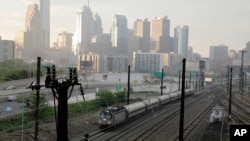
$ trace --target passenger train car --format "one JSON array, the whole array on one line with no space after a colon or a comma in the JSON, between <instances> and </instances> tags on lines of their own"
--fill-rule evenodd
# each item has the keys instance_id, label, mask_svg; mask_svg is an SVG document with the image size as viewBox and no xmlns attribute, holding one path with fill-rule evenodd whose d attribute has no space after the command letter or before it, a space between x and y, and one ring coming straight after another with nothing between
<instances>
[{"instance_id":1,"label":"passenger train car","mask_svg":"<svg viewBox=\"0 0 250 141\"><path fill-rule=\"evenodd\" d=\"M177 92L171 93L167 95L163 95L161 96L148 99L138 102L127 105L120 107L109 107L105 110L100 112L98 116L97 117L97 123L100 127L107 126L115 126L132 118L143 113L147 112L147 111L155 108L159 108L160 106L171 102L179 99L180 97L181 99L181 92L179 91ZM187 89L186 91L185 89L185 96L193 95L194 91L195 90L191 89Z\"/></svg>"}]
</instances>

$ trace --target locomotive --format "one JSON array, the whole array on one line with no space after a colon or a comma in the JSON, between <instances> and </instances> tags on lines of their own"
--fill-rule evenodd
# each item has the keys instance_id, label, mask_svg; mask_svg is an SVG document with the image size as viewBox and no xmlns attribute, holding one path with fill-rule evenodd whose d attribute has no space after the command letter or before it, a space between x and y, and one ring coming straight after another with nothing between
<instances>
[{"instance_id":1,"label":"locomotive","mask_svg":"<svg viewBox=\"0 0 250 141\"><path fill-rule=\"evenodd\" d=\"M179 91L177 92L171 93L167 95L164 95L157 97L150 98L142 101L119 107L109 107L106 109L100 112L97 117L97 122L96 122L99 127L110 126L115 126L128 120L136 116L146 112L149 110L156 108L158 108L162 105L166 104L179 99L181 98L181 92ZM194 89L189 89L185 90L185 97L191 95L195 92Z\"/></svg>"}]
</instances>

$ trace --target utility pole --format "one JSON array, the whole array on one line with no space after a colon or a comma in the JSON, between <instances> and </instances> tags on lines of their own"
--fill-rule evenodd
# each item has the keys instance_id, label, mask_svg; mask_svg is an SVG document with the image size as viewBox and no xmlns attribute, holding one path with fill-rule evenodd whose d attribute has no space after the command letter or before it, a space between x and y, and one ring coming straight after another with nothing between
<instances>
[{"instance_id":1,"label":"utility pole","mask_svg":"<svg viewBox=\"0 0 250 141\"><path fill-rule=\"evenodd\" d=\"M242 95L243 95L243 90L244 78L243 71L243 67L244 53L247 51L244 50L242 50L238 52L242 53L241 62L240 72L239 77L240 77L239 86L239 90Z\"/></svg>"},{"instance_id":2,"label":"utility pole","mask_svg":"<svg viewBox=\"0 0 250 141\"><path fill-rule=\"evenodd\" d=\"M57 125L56 131L57 129L57 141L69 141L68 136L68 100L72 92L75 85L80 85L80 91L83 96L83 92L84 94L82 87L80 83L78 83L77 69L75 68L70 68L69 73L69 78L64 79L60 81L56 77L56 69L54 64L52 67L53 68L47 67L47 74L45 82L45 87L51 89L54 97L58 102L58 112L56 127ZM68 96L68 90L71 86L70 94ZM52 68L52 73L51 71Z\"/></svg>"},{"instance_id":3,"label":"utility pole","mask_svg":"<svg viewBox=\"0 0 250 141\"><path fill-rule=\"evenodd\" d=\"M35 87L36 91L36 101L35 116L35 139L36 141L38 137L39 125L39 109L40 101L39 103L40 99L40 78L41 72L40 74L41 66L41 57L38 57L37 60L37 79L36 84L35 86L31 86L34 87L31 89L34 89Z\"/></svg>"},{"instance_id":4,"label":"utility pole","mask_svg":"<svg viewBox=\"0 0 250 141\"><path fill-rule=\"evenodd\" d=\"M189 85L190 83L189 87L191 90L191 70L190 73L190 78Z\"/></svg>"},{"instance_id":5,"label":"utility pole","mask_svg":"<svg viewBox=\"0 0 250 141\"><path fill-rule=\"evenodd\" d=\"M230 68L230 81L229 94L229 109L228 120L231 120L231 102L232 88L232 68Z\"/></svg>"},{"instance_id":6,"label":"utility pole","mask_svg":"<svg viewBox=\"0 0 250 141\"><path fill-rule=\"evenodd\" d=\"M128 79L127 90L128 88L127 93L127 105L129 105L130 101L129 102L130 96L130 65L128 65Z\"/></svg>"},{"instance_id":7,"label":"utility pole","mask_svg":"<svg viewBox=\"0 0 250 141\"><path fill-rule=\"evenodd\" d=\"M229 81L230 77L230 68L228 66L228 73L227 80L228 78L227 84L227 88L229 91L229 86L230 82L229 84L230 79Z\"/></svg>"},{"instance_id":8,"label":"utility pole","mask_svg":"<svg viewBox=\"0 0 250 141\"><path fill-rule=\"evenodd\" d=\"M180 68L179 71L179 80L178 91L180 91Z\"/></svg>"},{"instance_id":9,"label":"utility pole","mask_svg":"<svg viewBox=\"0 0 250 141\"><path fill-rule=\"evenodd\" d=\"M185 96L184 98L185 94L185 70L186 64L186 60L184 57L182 64L183 62L182 73L182 82L181 97L181 101L180 116L180 120L179 135L179 141L183 141L183 136L184 120L184 100Z\"/></svg>"},{"instance_id":10,"label":"utility pole","mask_svg":"<svg viewBox=\"0 0 250 141\"><path fill-rule=\"evenodd\" d=\"M198 72L196 72L196 78L195 89L197 92L198 88Z\"/></svg>"},{"instance_id":11,"label":"utility pole","mask_svg":"<svg viewBox=\"0 0 250 141\"><path fill-rule=\"evenodd\" d=\"M163 73L164 69L162 67L161 80L161 96L163 93Z\"/></svg>"}]
</instances>

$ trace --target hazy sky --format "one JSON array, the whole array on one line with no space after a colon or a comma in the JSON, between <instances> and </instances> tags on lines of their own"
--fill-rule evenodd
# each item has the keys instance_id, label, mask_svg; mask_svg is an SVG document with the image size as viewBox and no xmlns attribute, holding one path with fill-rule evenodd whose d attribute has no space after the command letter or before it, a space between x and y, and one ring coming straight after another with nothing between
<instances>
[{"instance_id":1,"label":"hazy sky","mask_svg":"<svg viewBox=\"0 0 250 141\"><path fill-rule=\"evenodd\" d=\"M93 14L98 13L102 19L104 31L105 33L109 33L110 25L111 27L112 19L114 14L125 14L128 20L128 25L131 30L133 27L133 22L137 19L141 19L148 18L150 22L155 16L160 17L167 16L170 20L170 35L173 36L174 28L178 25L189 25L189 45L193 47L195 52L199 53L204 57L208 57L209 53L209 46L222 44L226 45L231 49L238 51L246 47L246 41L250 41L250 0L90 0L90 7L93 13ZM0 35L2 39L13 40L16 32L20 30L24 29L25 15L28 4L36 3L40 0L0 0ZM57 34L65 30L65 31L75 33L76 14L85 3L87 6L87 0L51 0L51 42L56 42Z\"/></svg>"}]
</instances>

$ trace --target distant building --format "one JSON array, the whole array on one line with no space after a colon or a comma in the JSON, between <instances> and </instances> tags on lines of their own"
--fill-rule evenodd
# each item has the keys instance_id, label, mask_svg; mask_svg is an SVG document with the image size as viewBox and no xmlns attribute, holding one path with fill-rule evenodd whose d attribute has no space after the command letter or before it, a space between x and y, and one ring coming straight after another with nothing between
<instances>
[{"instance_id":1,"label":"distant building","mask_svg":"<svg viewBox=\"0 0 250 141\"><path fill-rule=\"evenodd\" d=\"M17 49L16 50L17 58L19 58L24 60L29 61L33 59L36 59L38 56L43 57L45 52L45 41L44 43L45 37L45 32L41 25L40 11L38 9L38 5L36 4L30 4L32 5L28 5L25 22L25 30L22 30L16 33L15 41Z\"/></svg>"},{"instance_id":2,"label":"distant building","mask_svg":"<svg viewBox=\"0 0 250 141\"><path fill-rule=\"evenodd\" d=\"M228 57L231 59L238 59L238 57L239 57L237 52L234 50L229 50Z\"/></svg>"},{"instance_id":3,"label":"distant building","mask_svg":"<svg viewBox=\"0 0 250 141\"><path fill-rule=\"evenodd\" d=\"M89 49L91 45L91 41L93 34L93 28L94 22L93 15L90 8L88 6L84 5L81 10L77 13L76 20L76 30L74 36L74 47L73 49L75 54L78 55L82 54L85 51L89 50Z\"/></svg>"},{"instance_id":4,"label":"distant building","mask_svg":"<svg viewBox=\"0 0 250 141\"><path fill-rule=\"evenodd\" d=\"M72 33L68 33L64 31L63 32L58 34L57 43L57 47L60 48L68 48L71 52L72 44L72 40L73 34Z\"/></svg>"},{"instance_id":5,"label":"distant building","mask_svg":"<svg viewBox=\"0 0 250 141\"><path fill-rule=\"evenodd\" d=\"M111 39L112 47L117 48L117 53L119 54L123 54L127 55L128 53L128 35L127 20L126 16L122 15L114 15L112 23L111 32Z\"/></svg>"},{"instance_id":6,"label":"distant building","mask_svg":"<svg viewBox=\"0 0 250 141\"><path fill-rule=\"evenodd\" d=\"M150 50L150 23L147 18L143 20L137 19L134 23L134 36L137 37L138 41L138 45L137 50L141 50L143 52L149 52Z\"/></svg>"},{"instance_id":7,"label":"distant building","mask_svg":"<svg viewBox=\"0 0 250 141\"><path fill-rule=\"evenodd\" d=\"M3 61L7 60L14 59L14 54L15 48L14 41L8 40L2 40L0 35L0 62Z\"/></svg>"},{"instance_id":8,"label":"distant building","mask_svg":"<svg viewBox=\"0 0 250 141\"><path fill-rule=\"evenodd\" d=\"M40 0L40 11L41 15L40 13L41 19L41 25L45 33L45 39L44 37L45 43L44 41L45 48L48 48L46 49L50 48L50 0Z\"/></svg>"},{"instance_id":9,"label":"distant building","mask_svg":"<svg viewBox=\"0 0 250 141\"><path fill-rule=\"evenodd\" d=\"M228 46L224 45L219 45L217 46L210 46L210 51L209 55L210 59L227 59L228 57Z\"/></svg>"},{"instance_id":10,"label":"distant building","mask_svg":"<svg viewBox=\"0 0 250 141\"><path fill-rule=\"evenodd\" d=\"M168 60L168 54L158 53L150 53L134 52L133 57L133 69L135 72L146 73L151 73L155 71L161 71L164 66L168 66L169 61Z\"/></svg>"},{"instance_id":11,"label":"distant building","mask_svg":"<svg viewBox=\"0 0 250 141\"><path fill-rule=\"evenodd\" d=\"M227 65L228 63L229 65L228 54L228 47L225 45L219 45L217 46L210 46L210 52L209 50L210 54L209 53L210 60L209 67L210 71L221 72L219 71L225 70L225 69Z\"/></svg>"},{"instance_id":12,"label":"distant building","mask_svg":"<svg viewBox=\"0 0 250 141\"><path fill-rule=\"evenodd\" d=\"M104 72L127 72L128 68L128 63L129 65L128 60L129 60L128 57L124 56L104 56L103 59L104 68Z\"/></svg>"},{"instance_id":13,"label":"distant building","mask_svg":"<svg viewBox=\"0 0 250 141\"><path fill-rule=\"evenodd\" d=\"M111 35L106 33L104 34L100 34L96 36L95 35L92 39L92 46L91 51L101 55L115 55L113 54L117 51L113 51L113 50L111 42Z\"/></svg>"},{"instance_id":14,"label":"distant building","mask_svg":"<svg viewBox=\"0 0 250 141\"><path fill-rule=\"evenodd\" d=\"M245 55L244 55L246 59L250 59L250 42L249 40L246 44L246 51Z\"/></svg>"},{"instance_id":15,"label":"distant building","mask_svg":"<svg viewBox=\"0 0 250 141\"><path fill-rule=\"evenodd\" d=\"M173 38L170 37L170 20L169 20L166 15L165 17L161 18L156 17L156 18L152 20L152 26L151 39L151 43L150 52L153 53L166 53L173 52Z\"/></svg>"},{"instance_id":16,"label":"distant building","mask_svg":"<svg viewBox=\"0 0 250 141\"><path fill-rule=\"evenodd\" d=\"M189 31L189 27L184 25L185 26L177 26L174 30L174 40L175 48L174 46L175 51L173 52L177 53L183 57L185 58L189 57L187 56L188 54L188 43Z\"/></svg>"},{"instance_id":17,"label":"distant building","mask_svg":"<svg viewBox=\"0 0 250 141\"><path fill-rule=\"evenodd\" d=\"M102 22L100 16L97 14L95 14L94 18L92 12L89 6L84 5L81 10L77 13L76 20L76 30L74 35L73 46L73 50L76 55L78 55L86 53L91 52L92 42L92 37L96 36L97 35L102 34L103 30L102 29Z\"/></svg>"},{"instance_id":18,"label":"distant building","mask_svg":"<svg viewBox=\"0 0 250 141\"><path fill-rule=\"evenodd\" d=\"M82 73L98 72L100 72L101 64L100 65L101 60L100 59L100 55L98 54L94 54L96 53L89 52L88 54L84 54L80 56L79 55L78 70Z\"/></svg>"}]
</instances>

